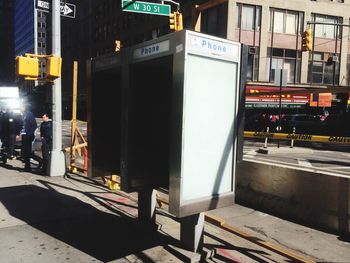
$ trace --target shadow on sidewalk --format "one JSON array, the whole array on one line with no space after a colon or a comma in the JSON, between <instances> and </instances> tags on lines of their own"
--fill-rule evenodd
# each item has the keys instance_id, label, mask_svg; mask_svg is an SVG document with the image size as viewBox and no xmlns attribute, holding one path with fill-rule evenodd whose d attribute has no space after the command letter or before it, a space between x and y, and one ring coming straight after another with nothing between
<instances>
[{"instance_id":1,"label":"shadow on sidewalk","mask_svg":"<svg viewBox=\"0 0 350 263\"><path fill-rule=\"evenodd\" d=\"M173 244L176 245L177 240L165 234L145 229L134 219L117 210L113 211L115 214L103 212L88 204L83 202L76 198L71 196L62 194L54 190L31 185L25 185L21 186L0 188L0 203L9 211L10 215L24 221L29 225L95 258L104 262L114 260L131 254L142 255L142 251L146 249L161 245ZM146 262L153 262L150 258Z\"/></svg>"}]
</instances>

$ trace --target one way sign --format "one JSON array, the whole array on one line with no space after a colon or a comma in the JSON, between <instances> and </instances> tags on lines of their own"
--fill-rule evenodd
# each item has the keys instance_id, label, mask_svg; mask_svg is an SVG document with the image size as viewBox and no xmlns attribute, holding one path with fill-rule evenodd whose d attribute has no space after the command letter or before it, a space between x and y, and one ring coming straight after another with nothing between
<instances>
[{"instance_id":1,"label":"one way sign","mask_svg":"<svg viewBox=\"0 0 350 263\"><path fill-rule=\"evenodd\" d=\"M76 10L76 5L68 3L63 3L61 2L60 8L60 12L61 16L63 16L71 18L75 18ZM36 8L42 11L47 12L51 12L51 1L36 0Z\"/></svg>"}]
</instances>

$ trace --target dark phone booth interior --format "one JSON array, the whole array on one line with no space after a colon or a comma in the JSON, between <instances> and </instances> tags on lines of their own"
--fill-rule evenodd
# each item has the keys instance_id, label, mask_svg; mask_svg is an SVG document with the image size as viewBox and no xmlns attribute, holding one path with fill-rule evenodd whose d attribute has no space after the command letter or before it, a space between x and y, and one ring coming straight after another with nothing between
<instances>
[{"instance_id":1,"label":"dark phone booth interior","mask_svg":"<svg viewBox=\"0 0 350 263\"><path fill-rule=\"evenodd\" d=\"M92 60L91 83L89 90L88 138L89 150L89 177L95 177L115 174L120 175L121 137L121 69L119 64L107 64L114 59L119 62L117 54L110 54L107 58L103 57Z\"/></svg>"},{"instance_id":2,"label":"dark phone booth interior","mask_svg":"<svg viewBox=\"0 0 350 263\"><path fill-rule=\"evenodd\" d=\"M169 187L170 140L171 112L171 96L173 79L173 56L167 56L130 65L130 79L129 102L128 153L128 176L132 176L132 188L138 188L139 179L142 186L157 187Z\"/></svg>"}]
</instances>

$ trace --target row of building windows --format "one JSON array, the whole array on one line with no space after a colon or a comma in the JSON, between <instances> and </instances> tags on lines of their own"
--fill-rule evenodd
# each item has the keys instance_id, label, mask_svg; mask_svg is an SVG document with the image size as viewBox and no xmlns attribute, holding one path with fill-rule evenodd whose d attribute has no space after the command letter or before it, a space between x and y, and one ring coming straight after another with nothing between
<instances>
[{"instance_id":1,"label":"row of building windows","mask_svg":"<svg viewBox=\"0 0 350 263\"><path fill-rule=\"evenodd\" d=\"M259 56L260 50L258 42L254 41L253 46L249 47L247 80L258 81L259 66L266 66L266 80L273 82L275 77L275 71L282 68L288 70L288 75L287 82L292 83L301 83L301 51L297 41L304 30L304 12L274 8L270 8L268 30L272 34L270 46L267 50L266 65L260 65ZM334 56L339 57L339 54L327 52L309 52L313 53L313 57L310 56L308 64L308 82L320 84L336 84L339 80L339 62L328 63L327 61L330 56ZM339 17L313 13L311 16L311 22L330 23L328 24L319 24L311 26L316 38L332 39L337 47L337 40L342 38L341 26L335 25L343 23L343 19ZM252 31L260 33L261 27L261 15L262 7L260 6L242 4L238 3L237 8L238 17L237 22L237 27L240 33L239 40L241 36L241 31ZM295 36L296 45L295 49L285 48L274 48L274 34L283 34Z\"/></svg>"},{"instance_id":2,"label":"row of building windows","mask_svg":"<svg viewBox=\"0 0 350 263\"><path fill-rule=\"evenodd\" d=\"M300 83L301 79L301 52L295 50L275 48L267 48L266 71L266 79L272 82L275 80L275 72L282 68L288 70L287 83ZM337 58L341 55L337 53L331 53L313 52L313 59L311 54L310 56L308 65L308 83L321 84L336 84L339 80L339 61L337 60L329 62L329 57ZM249 51L248 59L247 80L258 81L259 61L259 48L255 47L250 47L255 49L253 52Z\"/></svg>"},{"instance_id":3,"label":"row of building windows","mask_svg":"<svg viewBox=\"0 0 350 263\"><path fill-rule=\"evenodd\" d=\"M289 34L294 35L303 33L304 16L303 12L270 8L269 31L276 33ZM257 6L241 4L238 4L238 15L237 28L244 30L251 30L260 31L261 21L261 6ZM325 38L341 38L341 34L338 26L326 25L317 24L314 28L315 36ZM343 22L341 17L330 16L326 15L318 14L312 14L312 21L316 22L329 23L341 23Z\"/></svg>"}]
</instances>

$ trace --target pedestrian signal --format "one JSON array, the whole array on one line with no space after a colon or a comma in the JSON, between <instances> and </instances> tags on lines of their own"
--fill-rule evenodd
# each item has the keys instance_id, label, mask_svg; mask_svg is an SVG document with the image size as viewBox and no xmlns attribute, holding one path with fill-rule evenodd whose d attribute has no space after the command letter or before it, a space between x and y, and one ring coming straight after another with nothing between
<instances>
[{"instance_id":1,"label":"pedestrian signal","mask_svg":"<svg viewBox=\"0 0 350 263\"><path fill-rule=\"evenodd\" d=\"M40 59L31 57L23 56L17 56L16 59L16 74L20 76L28 77L33 78L37 78L39 75L39 60Z\"/></svg>"},{"instance_id":2,"label":"pedestrian signal","mask_svg":"<svg viewBox=\"0 0 350 263\"><path fill-rule=\"evenodd\" d=\"M52 56L47 58L47 69L46 74L48 78L57 78L61 76L62 59L61 57L53 56Z\"/></svg>"},{"instance_id":3,"label":"pedestrian signal","mask_svg":"<svg viewBox=\"0 0 350 263\"><path fill-rule=\"evenodd\" d=\"M311 29L307 29L303 32L302 37L302 51L312 51L312 31Z\"/></svg>"}]
</instances>

